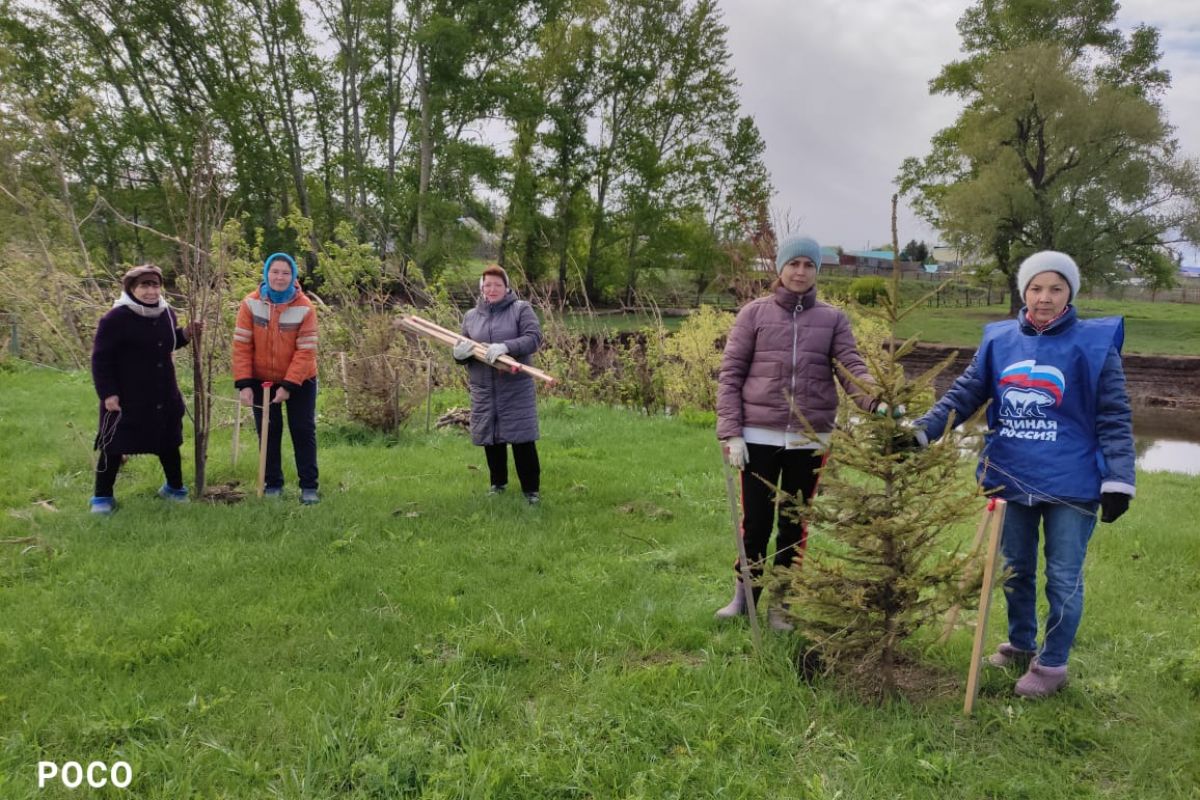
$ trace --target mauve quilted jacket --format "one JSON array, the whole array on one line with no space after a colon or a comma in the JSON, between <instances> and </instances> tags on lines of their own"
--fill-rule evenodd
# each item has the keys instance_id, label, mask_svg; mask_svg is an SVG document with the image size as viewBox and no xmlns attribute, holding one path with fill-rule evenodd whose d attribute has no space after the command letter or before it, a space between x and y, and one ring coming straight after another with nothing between
<instances>
[{"instance_id":1,"label":"mauve quilted jacket","mask_svg":"<svg viewBox=\"0 0 1200 800\"><path fill-rule=\"evenodd\" d=\"M838 398L834 378L836 373L835 360L863 382L871 383L867 368L859 353L847 316L840 310L816 300L816 287L800 296L779 286L772 295L752 301L741 309L730 332L719 372L717 406L717 437L723 439L741 435L745 425L781 431L805 431L806 427L792 411L799 411L817 433L830 432L835 426ZM836 375L845 389L865 411L874 402L842 375Z\"/></svg>"}]
</instances>

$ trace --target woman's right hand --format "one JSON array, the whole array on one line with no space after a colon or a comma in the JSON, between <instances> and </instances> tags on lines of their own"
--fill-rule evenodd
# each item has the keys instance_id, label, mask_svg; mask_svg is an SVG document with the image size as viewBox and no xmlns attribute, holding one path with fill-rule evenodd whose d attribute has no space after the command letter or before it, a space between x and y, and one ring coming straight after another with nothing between
<instances>
[{"instance_id":1,"label":"woman's right hand","mask_svg":"<svg viewBox=\"0 0 1200 800\"><path fill-rule=\"evenodd\" d=\"M452 354L455 359L459 361L464 361L473 356L475 344L473 341L464 338L457 341L453 348Z\"/></svg>"},{"instance_id":2,"label":"woman's right hand","mask_svg":"<svg viewBox=\"0 0 1200 800\"><path fill-rule=\"evenodd\" d=\"M734 469L739 470L743 470L748 462L749 455L747 446L743 437L735 436L723 441L723 450L726 462Z\"/></svg>"},{"instance_id":3,"label":"woman's right hand","mask_svg":"<svg viewBox=\"0 0 1200 800\"><path fill-rule=\"evenodd\" d=\"M120 412L121 409L118 395L113 395L104 398L103 403L105 410L112 412Z\"/></svg>"},{"instance_id":4,"label":"woman's right hand","mask_svg":"<svg viewBox=\"0 0 1200 800\"><path fill-rule=\"evenodd\" d=\"M242 405L249 406L253 406L254 402L254 394L253 389L249 387L244 387L239 392L239 398Z\"/></svg>"}]
</instances>

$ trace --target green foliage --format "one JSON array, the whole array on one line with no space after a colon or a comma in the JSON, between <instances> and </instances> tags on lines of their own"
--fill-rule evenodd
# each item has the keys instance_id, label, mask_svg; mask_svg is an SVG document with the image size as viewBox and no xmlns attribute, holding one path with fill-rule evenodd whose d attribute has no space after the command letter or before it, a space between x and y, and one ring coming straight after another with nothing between
<instances>
[{"instance_id":1,"label":"green foliage","mask_svg":"<svg viewBox=\"0 0 1200 800\"><path fill-rule=\"evenodd\" d=\"M862 305L873 306L877 304L880 299L885 297L887 293L887 282L884 278L876 276L863 276L853 280L849 289L850 296L856 302Z\"/></svg>"},{"instance_id":2,"label":"green foliage","mask_svg":"<svg viewBox=\"0 0 1200 800\"><path fill-rule=\"evenodd\" d=\"M1200 167L1181 156L1157 96L1169 85L1169 75L1159 67L1158 32L1142 25L1126 36L1115 26L1116 4L1108 0L1073 0L1069 3L998 1L973 4L959 22L968 58L946 66L930 90L961 95L967 102L956 123L934 136L930 154L922 160L908 158L901 168L900 187L913 198L917 211L966 251L991 257L1012 286L1020 260L1037 249L1056 249L1073 255L1089 283L1104 284L1116 278L1123 263L1150 271L1167 253L1164 238L1180 230L1185 238L1200 237ZM1013 310L1021 300L1011 296Z\"/></svg>"},{"instance_id":3,"label":"green foliage","mask_svg":"<svg viewBox=\"0 0 1200 800\"><path fill-rule=\"evenodd\" d=\"M673 408L716 411L716 380L722 357L721 347L732 325L733 319L731 315L708 306L702 306L689 316L675 333L665 340L663 347L664 360L660 367L661 379L666 403Z\"/></svg>"}]
</instances>

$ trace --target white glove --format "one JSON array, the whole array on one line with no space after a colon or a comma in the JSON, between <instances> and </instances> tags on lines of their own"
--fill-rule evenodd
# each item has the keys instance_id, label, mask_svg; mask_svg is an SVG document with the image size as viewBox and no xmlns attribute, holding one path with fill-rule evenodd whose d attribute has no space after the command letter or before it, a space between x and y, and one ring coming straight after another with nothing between
<instances>
[{"instance_id":1,"label":"white glove","mask_svg":"<svg viewBox=\"0 0 1200 800\"><path fill-rule=\"evenodd\" d=\"M906 407L903 403L898 405L892 409L886 401L879 401L876 406L874 412L876 416L883 417L891 416L896 419L903 417L906 412Z\"/></svg>"},{"instance_id":2,"label":"white glove","mask_svg":"<svg viewBox=\"0 0 1200 800\"><path fill-rule=\"evenodd\" d=\"M454 359L461 361L465 361L473 355L475 345L471 340L465 339L460 339L454 346L452 352Z\"/></svg>"},{"instance_id":3,"label":"white glove","mask_svg":"<svg viewBox=\"0 0 1200 800\"><path fill-rule=\"evenodd\" d=\"M485 356L486 361L490 364L494 364L499 357L508 353L508 347L503 343L493 343L488 345Z\"/></svg>"},{"instance_id":4,"label":"white glove","mask_svg":"<svg viewBox=\"0 0 1200 800\"><path fill-rule=\"evenodd\" d=\"M726 462L731 467L738 470L743 470L748 461L749 455L745 439L739 436L735 436L724 440L723 447Z\"/></svg>"}]
</instances>

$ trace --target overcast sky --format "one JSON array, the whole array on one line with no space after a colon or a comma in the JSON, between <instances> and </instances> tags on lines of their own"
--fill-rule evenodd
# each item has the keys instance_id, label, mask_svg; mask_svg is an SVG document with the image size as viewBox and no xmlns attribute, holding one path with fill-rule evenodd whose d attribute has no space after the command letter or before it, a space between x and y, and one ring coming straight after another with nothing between
<instances>
[{"instance_id":1,"label":"overcast sky","mask_svg":"<svg viewBox=\"0 0 1200 800\"><path fill-rule=\"evenodd\" d=\"M890 242L890 198L902 158L927 154L930 136L953 121L959 108L957 99L928 95L928 83L944 64L960 56L956 22L970 2L961 0L720 0L729 32L728 43L739 82L743 111L754 116L766 143L766 162L776 188L775 209L824 244L858 249ZM1200 0L1124 0L1117 23L1128 30L1143 21L1160 29L1164 64L1174 79L1164 102L1185 154L1200 159ZM899 222L900 245L913 238L934 242L937 235L902 206ZM1184 256L1195 264L1195 251Z\"/></svg>"}]
</instances>

